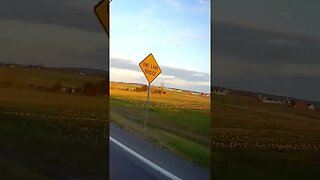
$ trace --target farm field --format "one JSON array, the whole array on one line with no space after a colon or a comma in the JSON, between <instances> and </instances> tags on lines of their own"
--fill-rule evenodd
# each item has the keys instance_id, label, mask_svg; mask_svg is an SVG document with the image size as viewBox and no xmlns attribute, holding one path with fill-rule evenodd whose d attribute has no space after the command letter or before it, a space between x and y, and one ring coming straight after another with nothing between
<instances>
[{"instance_id":1,"label":"farm field","mask_svg":"<svg viewBox=\"0 0 320 180\"><path fill-rule=\"evenodd\" d=\"M108 150L107 137L108 132L107 127L107 111L108 105L106 96L89 96L81 94L73 94L61 92L49 92L48 90L54 83L59 82L63 86L80 86L88 82L97 82L103 79L99 77L89 76L82 76L76 73L57 71L59 70L35 69L29 69L21 67L12 68L4 67L0 67L0 179L26 179L77 178L96 178L107 177L106 170L108 168L107 159Z\"/></svg>"},{"instance_id":2,"label":"farm field","mask_svg":"<svg viewBox=\"0 0 320 180\"><path fill-rule=\"evenodd\" d=\"M212 170L213 172L212 177L218 179L316 179L320 177L320 111L311 110L303 108L295 108L287 105L275 104L265 104L259 98L234 94L224 95L213 95L212 110Z\"/></svg>"},{"instance_id":3,"label":"farm field","mask_svg":"<svg viewBox=\"0 0 320 180\"><path fill-rule=\"evenodd\" d=\"M117 123L120 126L136 133L141 136L150 140L166 149L170 150L178 155L190 160L195 163L205 167L210 167L210 122L210 97L202 95L194 95L189 92L179 92L164 90L166 94L154 93L161 88L151 86L150 101L147 129L146 132L143 132L143 124L145 115L147 92L129 91L132 89L143 86L141 85L115 82L111 82L110 87L110 121Z\"/></svg>"}]
</instances>

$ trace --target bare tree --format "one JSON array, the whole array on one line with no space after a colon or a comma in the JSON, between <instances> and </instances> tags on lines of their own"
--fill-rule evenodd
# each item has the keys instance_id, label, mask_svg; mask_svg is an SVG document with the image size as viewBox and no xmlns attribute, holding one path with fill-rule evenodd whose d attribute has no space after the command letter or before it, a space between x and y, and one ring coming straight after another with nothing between
<instances>
[{"instance_id":1,"label":"bare tree","mask_svg":"<svg viewBox=\"0 0 320 180\"><path fill-rule=\"evenodd\" d=\"M164 82L161 82L161 89L164 90Z\"/></svg>"}]
</instances>

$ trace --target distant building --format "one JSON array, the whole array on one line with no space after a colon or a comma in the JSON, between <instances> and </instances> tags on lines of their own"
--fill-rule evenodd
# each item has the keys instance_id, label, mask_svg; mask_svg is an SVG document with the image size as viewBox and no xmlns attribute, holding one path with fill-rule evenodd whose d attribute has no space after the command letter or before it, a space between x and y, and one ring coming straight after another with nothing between
<instances>
[{"instance_id":1,"label":"distant building","mask_svg":"<svg viewBox=\"0 0 320 180\"><path fill-rule=\"evenodd\" d=\"M315 110L316 109L314 105L313 104L309 104L307 108L311 110Z\"/></svg>"},{"instance_id":2,"label":"distant building","mask_svg":"<svg viewBox=\"0 0 320 180\"><path fill-rule=\"evenodd\" d=\"M220 92L213 92L214 94L223 95L228 95L226 93Z\"/></svg>"},{"instance_id":3,"label":"distant building","mask_svg":"<svg viewBox=\"0 0 320 180\"><path fill-rule=\"evenodd\" d=\"M182 92L182 90L181 89L177 89L166 87L163 88L169 91Z\"/></svg>"},{"instance_id":4,"label":"distant building","mask_svg":"<svg viewBox=\"0 0 320 180\"><path fill-rule=\"evenodd\" d=\"M226 95L230 92L228 90L224 90L214 89L213 92L215 94L222 95Z\"/></svg>"},{"instance_id":5,"label":"distant building","mask_svg":"<svg viewBox=\"0 0 320 180\"><path fill-rule=\"evenodd\" d=\"M301 101L293 101L292 105L294 106L292 107L299 108L306 108L307 106L305 102Z\"/></svg>"},{"instance_id":6,"label":"distant building","mask_svg":"<svg viewBox=\"0 0 320 180\"><path fill-rule=\"evenodd\" d=\"M282 102L278 100L268 99L263 99L262 101L263 103L276 104L284 104Z\"/></svg>"}]
</instances>

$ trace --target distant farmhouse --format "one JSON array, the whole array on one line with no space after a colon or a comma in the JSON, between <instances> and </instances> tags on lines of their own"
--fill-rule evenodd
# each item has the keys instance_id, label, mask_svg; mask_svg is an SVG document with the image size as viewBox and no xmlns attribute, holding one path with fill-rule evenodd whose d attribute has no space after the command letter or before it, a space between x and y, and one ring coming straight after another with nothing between
<instances>
[{"instance_id":1,"label":"distant farmhouse","mask_svg":"<svg viewBox=\"0 0 320 180\"><path fill-rule=\"evenodd\" d=\"M288 106L290 106L294 108L301 108L320 111L320 102L315 102L304 100L294 99L296 98L282 96L276 95L267 94L259 92L253 92L241 90L237 90L233 89L220 87L216 86L212 86L212 93L215 94L222 95L233 94L247 96L258 98L260 99L262 103L271 104L278 104Z\"/></svg>"},{"instance_id":2,"label":"distant farmhouse","mask_svg":"<svg viewBox=\"0 0 320 180\"><path fill-rule=\"evenodd\" d=\"M228 93L230 92L226 89L223 90L219 89L214 89L213 92L213 94L224 95L230 94Z\"/></svg>"},{"instance_id":3,"label":"distant farmhouse","mask_svg":"<svg viewBox=\"0 0 320 180\"><path fill-rule=\"evenodd\" d=\"M313 110L320 110L320 107L318 103L318 105L314 105L316 104L301 100L292 100L288 98L284 97L271 97L273 98L267 97L263 97L263 96L259 94L259 99L261 99L263 103L277 104L281 104L290 106L296 108L303 108Z\"/></svg>"},{"instance_id":4,"label":"distant farmhouse","mask_svg":"<svg viewBox=\"0 0 320 180\"><path fill-rule=\"evenodd\" d=\"M271 104L269 103L274 104L282 104L284 103L278 100L270 99L263 99L263 101L262 99L263 103L268 103Z\"/></svg>"},{"instance_id":5,"label":"distant farmhouse","mask_svg":"<svg viewBox=\"0 0 320 180\"><path fill-rule=\"evenodd\" d=\"M180 92L190 93L194 95L208 96L209 98L210 94L209 93L197 92L195 91L183 90L175 88L164 87L164 89L169 91L176 92L182 93Z\"/></svg>"},{"instance_id":6,"label":"distant farmhouse","mask_svg":"<svg viewBox=\"0 0 320 180\"><path fill-rule=\"evenodd\" d=\"M307 108L311 110L316 110L316 108L314 104L308 104L308 107Z\"/></svg>"},{"instance_id":7,"label":"distant farmhouse","mask_svg":"<svg viewBox=\"0 0 320 180\"><path fill-rule=\"evenodd\" d=\"M307 104L305 102L301 101L292 101L292 106L296 108L307 108Z\"/></svg>"},{"instance_id":8,"label":"distant farmhouse","mask_svg":"<svg viewBox=\"0 0 320 180\"><path fill-rule=\"evenodd\" d=\"M194 95L206 96L208 97L211 95L208 93L198 92L192 91L191 93Z\"/></svg>"},{"instance_id":9,"label":"distant farmhouse","mask_svg":"<svg viewBox=\"0 0 320 180\"><path fill-rule=\"evenodd\" d=\"M182 92L182 90L180 89L178 89L166 87L164 89L168 90L169 91Z\"/></svg>"},{"instance_id":10,"label":"distant farmhouse","mask_svg":"<svg viewBox=\"0 0 320 180\"><path fill-rule=\"evenodd\" d=\"M259 99L261 99L263 103L272 104L286 104L286 101L285 101L278 99L270 97L265 97L260 94L258 95Z\"/></svg>"}]
</instances>

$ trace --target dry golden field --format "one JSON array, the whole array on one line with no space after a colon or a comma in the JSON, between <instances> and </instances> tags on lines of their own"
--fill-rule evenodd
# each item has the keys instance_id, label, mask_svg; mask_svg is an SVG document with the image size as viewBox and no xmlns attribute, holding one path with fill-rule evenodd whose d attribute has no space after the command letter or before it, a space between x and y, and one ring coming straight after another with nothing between
<instances>
[{"instance_id":1,"label":"dry golden field","mask_svg":"<svg viewBox=\"0 0 320 180\"><path fill-rule=\"evenodd\" d=\"M153 105L162 107L161 106L185 109L193 109L206 111L210 111L210 96L200 95L194 95L189 92L178 92L166 90L166 94L162 94L154 93L155 89L160 89L160 87L151 86L150 91L151 91L150 96L150 101ZM127 100L139 102L145 102L147 99L147 92L142 92L126 91L122 90L128 87L128 88L132 88L139 87L138 85L113 82L112 82L110 84L110 96L117 98L127 99Z\"/></svg>"}]
</instances>

